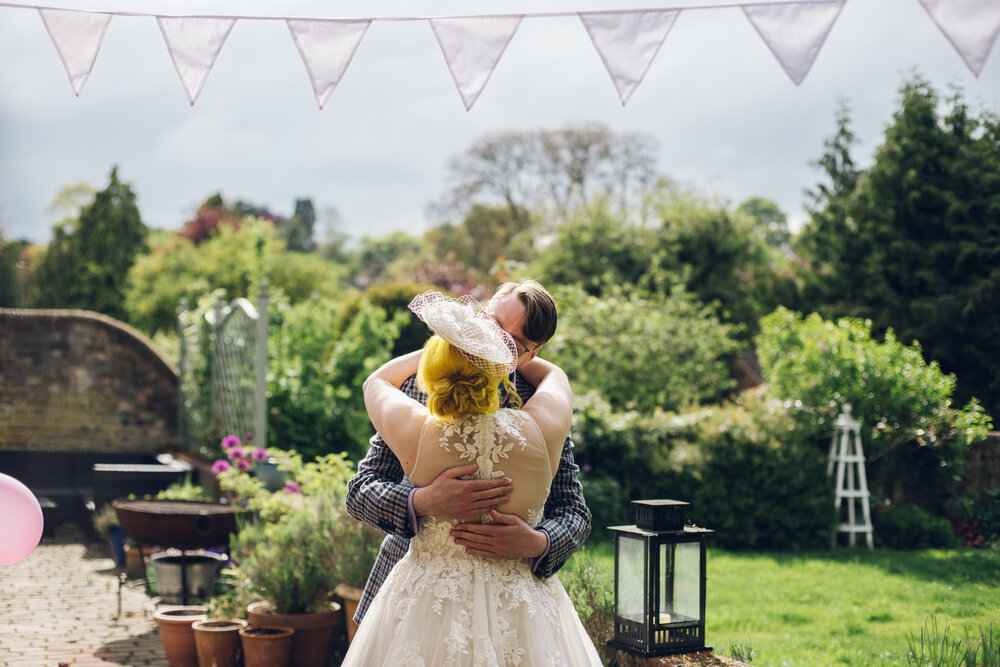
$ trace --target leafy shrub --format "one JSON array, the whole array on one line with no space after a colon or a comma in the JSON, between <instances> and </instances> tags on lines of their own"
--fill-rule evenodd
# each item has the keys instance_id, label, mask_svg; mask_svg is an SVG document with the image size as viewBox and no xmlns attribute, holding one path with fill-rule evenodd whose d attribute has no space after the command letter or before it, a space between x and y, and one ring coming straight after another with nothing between
<instances>
[{"instance_id":1,"label":"leafy shrub","mask_svg":"<svg viewBox=\"0 0 1000 667\"><path fill-rule=\"evenodd\" d=\"M603 564L607 562L596 556L585 548L575 553L559 572L559 578L574 605L587 632L600 653L613 636L614 594L614 571Z\"/></svg>"},{"instance_id":2,"label":"leafy shrub","mask_svg":"<svg viewBox=\"0 0 1000 667\"><path fill-rule=\"evenodd\" d=\"M951 523L945 518L933 516L917 505L907 504L887 508L876 514L874 529L876 539L883 546L894 549L947 548L955 546L956 540Z\"/></svg>"},{"instance_id":3,"label":"leafy shrub","mask_svg":"<svg viewBox=\"0 0 1000 667\"><path fill-rule=\"evenodd\" d=\"M644 295L612 289L602 297L590 296L580 287L564 287L555 290L553 295L559 305L560 321L556 335L545 347L545 355L567 372L578 394L588 390L599 392L615 409L648 413L656 409L677 410L713 399L733 388L736 382L730 377L728 358L741 347L733 339L735 327L720 322L710 309L679 287L667 294Z\"/></svg>"},{"instance_id":4,"label":"leafy shrub","mask_svg":"<svg viewBox=\"0 0 1000 667\"><path fill-rule=\"evenodd\" d=\"M392 356L398 356L421 348L429 336L429 331L424 323L410 313L408 306L413 297L430 289L435 289L434 285L419 283L402 283L397 282L373 285L366 289L364 293L356 296L347 301L335 320L335 331L343 336L360 311L362 300L383 309L386 313L387 318L391 318L402 312L407 318L392 349Z\"/></svg>"},{"instance_id":5,"label":"leafy shrub","mask_svg":"<svg viewBox=\"0 0 1000 667\"><path fill-rule=\"evenodd\" d=\"M982 499L978 502L968 497L960 497L953 501L950 513L950 518L957 534L966 546L973 547L982 547L1000 544L1000 485L986 491Z\"/></svg>"},{"instance_id":6,"label":"leafy shrub","mask_svg":"<svg viewBox=\"0 0 1000 667\"><path fill-rule=\"evenodd\" d=\"M985 437L991 422L975 399L959 410L950 407L956 378L942 372L935 362L926 363L918 343L908 347L898 342L890 330L881 343L871 337L871 323L847 317L830 323L816 314L806 316L781 308L762 319L757 349L764 375L779 397L802 403L803 409L797 412L803 426L825 440L832 431L832 423L844 404L851 404L854 417L864 425L862 436L869 463L869 479L874 492L897 501L914 494L938 494L924 499L928 506L940 505L950 488L963 472L965 447Z\"/></svg>"},{"instance_id":7,"label":"leafy shrub","mask_svg":"<svg viewBox=\"0 0 1000 667\"><path fill-rule=\"evenodd\" d=\"M271 324L268 394L270 413L271 442L287 449L295 449L307 458L329 452L345 451L357 461L366 451L368 439L373 431L364 406L361 385L370 373L391 357L391 350L408 316L401 312L388 319L385 311L362 301L357 314L339 337L333 334L337 312L335 304L319 300L281 308Z\"/></svg>"},{"instance_id":8,"label":"leafy shrub","mask_svg":"<svg viewBox=\"0 0 1000 667\"><path fill-rule=\"evenodd\" d=\"M730 549L794 550L825 547L829 545L835 520L832 485L827 478L825 457L808 441L802 439L800 430L783 405L765 397L746 396L738 403L705 410L700 420L696 445L704 460L695 470L697 484L693 500L693 513L699 524L715 531L709 538L713 546Z\"/></svg>"}]
</instances>

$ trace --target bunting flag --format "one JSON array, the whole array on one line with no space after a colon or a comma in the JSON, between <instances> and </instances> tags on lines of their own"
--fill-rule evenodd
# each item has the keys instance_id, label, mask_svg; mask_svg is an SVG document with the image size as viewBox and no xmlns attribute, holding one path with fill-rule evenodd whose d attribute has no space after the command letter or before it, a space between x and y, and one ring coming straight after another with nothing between
<instances>
[{"instance_id":1,"label":"bunting flag","mask_svg":"<svg viewBox=\"0 0 1000 667\"><path fill-rule=\"evenodd\" d=\"M756 4L740 5L745 14L796 86L802 82L810 70L825 40L842 9L845 0L821 0L809 2Z\"/></svg>"},{"instance_id":2,"label":"bunting flag","mask_svg":"<svg viewBox=\"0 0 1000 667\"><path fill-rule=\"evenodd\" d=\"M467 111L474 105L523 19L524 15L480 17L438 18L428 19Z\"/></svg>"},{"instance_id":3,"label":"bunting flag","mask_svg":"<svg viewBox=\"0 0 1000 667\"><path fill-rule=\"evenodd\" d=\"M38 8L41 19L61 59L75 94L78 97L94 66L105 33L113 14L44 8Z\"/></svg>"},{"instance_id":4,"label":"bunting flag","mask_svg":"<svg viewBox=\"0 0 1000 667\"><path fill-rule=\"evenodd\" d=\"M321 110L334 91L343 76L372 21L371 19L348 20L297 20L287 19L286 23L288 27L308 73L317 102Z\"/></svg>"},{"instance_id":5,"label":"bunting flag","mask_svg":"<svg viewBox=\"0 0 1000 667\"><path fill-rule=\"evenodd\" d=\"M924 8L941 31L957 51L968 67L977 78L982 70L1000 31L1000 1L994 0L919 0Z\"/></svg>"},{"instance_id":6,"label":"bunting flag","mask_svg":"<svg viewBox=\"0 0 1000 667\"><path fill-rule=\"evenodd\" d=\"M647 11L613 13L599 12L578 14L615 85L623 107L642 81L681 10L651 10Z\"/></svg>"},{"instance_id":7,"label":"bunting flag","mask_svg":"<svg viewBox=\"0 0 1000 667\"><path fill-rule=\"evenodd\" d=\"M169 53L191 105L195 103L225 41L235 24L237 19L233 17L171 17L157 16L157 20L165 41Z\"/></svg>"},{"instance_id":8,"label":"bunting flag","mask_svg":"<svg viewBox=\"0 0 1000 667\"><path fill-rule=\"evenodd\" d=\"M238 20L285 22L304 62L319 108L323 108L345 74L372 21L429 22L467 112L476 103L524 18L576 17L582 23L613 82L622 105L626 105L646 75L681 11L740 9L796 86L806 78L847 0L803 0L747 2L630 10L546 12L473 16L338 18L234 15L222 16L170 16L139 12L73 10L0 0L0 7L37 10L62 61L75 95L79 96L93 68L112 16L145 17L157 19L171 58L191 105L195 104L225 42ZM976 77L980 75L1000 33L1000 0L918 0Z\"/></svg>"}]
</instances>

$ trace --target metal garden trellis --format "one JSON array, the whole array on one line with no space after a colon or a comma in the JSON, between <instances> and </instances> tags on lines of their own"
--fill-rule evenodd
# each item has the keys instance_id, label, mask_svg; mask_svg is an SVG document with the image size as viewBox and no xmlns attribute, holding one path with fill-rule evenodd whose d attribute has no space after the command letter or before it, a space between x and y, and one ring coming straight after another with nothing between
<instances>
[{"instance_id":1,"label":"metal garden trellis","mask_svg":"<svg viewBox=\"0 0 1000 667\"><path fill-rule=\"evenodd\" d=\"M181 446L192 449L198 438L213 426L238 436L253 433L255 447L266 447L267 433L266 410L266 376L269 297L265 280L260 282L256 307L245 298L239 298L226 305L219 294L203 318L209 327L193 326L188 315L186 300L182 300L178 315L180 345L178 418ZM208 392L206 397L203 387L191 388L198 383L193 377L194 367L189 358L194 351L199 351L206 356ZM208 399L208 411L195 403Z\"/></svg>"}]
</instances>

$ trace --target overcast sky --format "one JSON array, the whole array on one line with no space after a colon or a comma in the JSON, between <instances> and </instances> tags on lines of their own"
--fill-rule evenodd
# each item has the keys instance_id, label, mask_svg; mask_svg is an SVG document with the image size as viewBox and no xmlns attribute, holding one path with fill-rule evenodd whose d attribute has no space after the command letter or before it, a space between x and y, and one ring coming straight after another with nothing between
<instances>
[{"instance_id":1,"label":"overcast sky","mask_svg":"<svg viewBox=\"0 0 1000 667\"><path fill-rule=\"evenodd\" d=\"M136 193L143 220L152 227L177 229L211 193L265 205L278 214L291 215L295 198L311 197L318 211L337 209L340 231L356 237L406 230L419 235L432 224L424 210L447 191L447 161L485 135L508 130L556 129L597 121L619 131L641 131L658 141L659 171L687 186L736 204L751 195L773 199L795 224L803 220L803 189L814 187L823 176L812 164L823 152L823 140L834 132L838 100L848 101L859 142L854 159L866 167L898 103L898 87L910 71L919 71L941 91L960 84L969 102L1000 111L1000 48L995 48L977 80L916 0L848 0L805 82L795 87L738 7L683 11L642 83L625 108L585 31L576 17L531 17L531 13L708 5L705 1L539 0L390 1L62 0L47 7L160 13L312 17L414 17L523 12L528 14L474 108L466 112L427 22L376 21L369 29L343 79L323 110L318 109L305 69L287 29L281 21L239 21L229 37L195 106L190 106L153 17L117 16L112 20L90 78L77 99L36 10L0 6L0 224L6 239L48 240L53 220L44 210L62 187L81 182L104 187L113 164Z\"/></svg>"}]
</instances>

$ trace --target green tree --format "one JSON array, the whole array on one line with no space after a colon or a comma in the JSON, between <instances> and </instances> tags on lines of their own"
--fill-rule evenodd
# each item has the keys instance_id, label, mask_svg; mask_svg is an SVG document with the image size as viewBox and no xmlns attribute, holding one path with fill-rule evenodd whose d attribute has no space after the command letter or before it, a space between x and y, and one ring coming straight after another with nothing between
<instances>
[{"instance_id":1,"label":"green tree","mask_svg":"<svg viewBox=\"0 0 1000 667\"><path fill-rule=\"evenodd\" d=\"M978 396L990 412L1000 411L1000 270L995 269L1000 255L1000 122L995 111L973 114L958 90L948 99L948 109L927 81L916 77L902 85L900 105L870 168L856 175L845 148L851 143L844 113L839 132L823 161L834 186L820 190L816 208L798 246L813 274L814 293L828 315L853 314L872 319L876 333L892 328L902 341L919 340L926 355L958 378L958 400Z\"/></svg>"},{"instance_id":2,"label":"green tree","mask_svg":"<svg viewBox=\"0 0 1000 667\"><path fill-rule=\"evenodd\" d=\"M6 241L0 232L0 307L21 307L24 302L24 286L21 274L22 270L22 256L26 243L19 241Z\"/></svg>"},{"instance_id":3,"label":"green tree","mask_svg":"<svg viewBox=\"0 0 1000 667\"><path fill-rule=\"evenodd\" d=\"M750 217L754 224L755 233L764 240L767 245L777 250L783 250L789 243L791 236L787 223L787 216L774 201L759 197L752 197L741 203L737 209L738 212Z\"/></svg>"},{"instance_id":4,"label":"green tree","mask_svg":"<svg viewBox=\"0 0 1000 667\"><path fill-rule=\"evenodd\" d=\"M196 245L186 237L170 232L157 232L151 238L151 252L139 258L129 275L126 305L130 322L150 335L160 331L173 331L176 326L176 312L182 297L186 297L191 307L204 295L216 289L223 289L227 300L243 297L255 298L261 278L266 279L272 292L281 291L293 304L318 296L346 298L346 272L344 268L313 254L286 253L273 225L267 221L249 218L238 227L222 224L209 239Z\"/></svg>"},{"instance_id":5,"label":"green tree","mask_svg":"<svg viewBox=\"0 0 1000 667\"><path fill-rule=\"evenodd\" d=\"M715 399L733 388L735 383L730 376L728 360L741 346L733 339L734 327L721 323L710 309L678 286L668 294L643 295L636 291L612 290L599 297L590 295L578 287L560 287L553 291L561 313L557 334L544 348L544 355L566 371L578 392L595 391L605 398L614 409L650 412L655 409L676 410Z\"/></svg>"},{"instance_id":6,"label":"green tree","mask_svg":"<svg viewBox=\"0 0 1000 667\"><path fill-rule=\"evenodd\" d=\"M77 308L97 311L121 319L127 317L124 306L127 275L137 257L146 251L148 230L143 223L130 186L120 181L115 167L111 170L109 186L96 194L92 203L82 209L78 220L65 222L55 227L53 238L33 277L36 293L36 304L43 307Z\"/></svg>"},{"instance_id":7,"label":"green tree","mask_svg":"<svg viewBox=\"0 0 1000 667\"><path fill-rule=\"evenodd\" d=\"M419 254L421 240L403 231L397 231L380 237L363 237L360 242L360 246L354 255L356 281L366 285L384 278L393 264L401 261L412 260Z\"/></svg>"},{"instance_id":8,"label":"green tree","mask_svg":"<svg viewBox=\"0 0 1000 667\"><path fill-rule=\"evenodd\" d=\"M424 236L423 242L427 252L433 257L450 258L450 263L460 263L466 267L475 268L486 275L498 261L509 259L520 260L528 259L531 242L528 232L531 227L530 215L522 211L512 213L509 208L487 206L476 204L469 209L460 225L446 223L430 229Z\"/></svg>"},{"instance_id":9,"label":"green tree","mask_svg":"<svg viewBox=\"0 0 1000 667\"><path fill-rule=\"evenodd\" d=\"M316 219L316 213L311 199L296 199L294 212L292 217L282 225L282 237L286 242L287 250L301 252L313 252L316 248L314 237L314 230Z\"/></svg>"}]
</instances>

